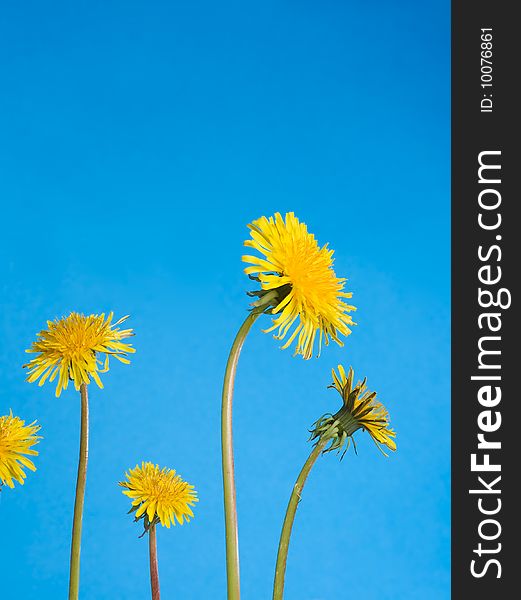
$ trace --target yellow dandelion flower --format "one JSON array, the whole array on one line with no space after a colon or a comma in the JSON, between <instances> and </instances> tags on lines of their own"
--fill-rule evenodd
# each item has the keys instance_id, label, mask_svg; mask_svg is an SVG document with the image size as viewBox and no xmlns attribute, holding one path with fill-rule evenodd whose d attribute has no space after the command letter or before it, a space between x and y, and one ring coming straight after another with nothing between
<instances>
[{"instance_id":1,"label":"yellow dandelion flower","mask_svg":"<svg viewBox=\"0 0 521 600\"><path fill-rule=\"evenodd\" d=\"M48 329L37 334L37 339L26 352L39 354L23 367L28 367L27 381L34 382L39 379L39 386L43 385L47 379L51 382L58 377L56 391L56 397L60 396L62 390L67 389L69 380L74 382L75 389L79 390L82 383L89 384L91 376L99 387L104 387L98 374L109 371L109 356L113 356L124 364L129 364L129 360L125 358L128 353L134 353L135 349L131 345L120 341L133 335L132 329L121 330L117 327L129 317L124 317L112 324L113 315L112 311L106 319L104 314L86 316L73 311L68 317L47 322ZM98 354L105 354L104 364L99 359Z\"/></svg>"},{"instance_id":2,"label":"yellow dandelion flower","mask_svg":"<svg viewBox=\"0 0 521 600\"><path fill-rule=\"evenodd\" d=\"M325 434L331 439L331 443L325 451L340 450L347 441L344 453L347 451L354 432L360 429L367 431L379 449L386 455L381 446L384 445L392 451L396 451L396 444L394 440L396 434L389 426L389 416L387 410L376 398L376 392L371 392L366 389L366 379L353 386L354 376L354 370L350 368L347 376L343 367L338 365L338 374L332 369L333 383L331 387L339 392L343 401L343 407L334 415L326 415L316 422L312 431L312 439L322 438Z\"/></svg>"},{"instance_id":3,"label":"yellow dandelion flower","mask_svg":"<svg viewBox=\"0 0 521 600\"><path fill-rule=\"evenodd\" d=\"M366 391L366 379L353 386L354 372L351 367L347 376L343 367L338 365L338 374L332 369L333 384L328 386L336 389L342 397L343 406L335 415L327 414L314 423L310 438L315 441L313 449L303 466L292 489L281 533L276 563L273 598L279 600L283 598L288 550L297 509L302 499L302 492L310 472L320 455L333 450L341 451L344 446L343 458L352 440L356 450L353 435L359 429L366 430L382 453L387 456L381 447L383 444L393 451L397 449L394 440L396 434L389 426L389 416L382 404L376 400L376 392Z\"/></svg>"},{"instance_id":4,"label":"yellow dandelion flower","mask_svg":"<svg viewBox=\"0 0 521 600\"><path fill-rule=\"evenodd\" d=\"M175 520L182 525L184 521L188 522L193 515L191 508L198 500L194 486L187 483L178 475L174 469L162 468L150 462L142 462L141 466L137 465L134 469L130 469L125 475L127 480L118 484L126 489L122 493L132 499L132 508L130 512L135 512L135 520L145 519L145 530L158 523L169 528L171 524L176 525Z\"/></svg>"},{"instance_id":5,"label":"yellow dandelion flower","mask_svg":"<svg viewBox=\"0 0 521 600\"><path fill-rule=\"evenodd\" d=\"M354 306L346 304L342 299L352 297L352 293L343 291L346 279L337 277L333 269L333 251L326 245L320 248L313 234L309 233L305 224L300 222L291 211L283 218L279 212L270 218L262 217L248 225L252 237L243 244L260 252L264 257L247 255L242 257L243 262L252 264L244 272L261 283L262 291L250 293L259 296L260 300L254 305L259 306L268 300L271 304L270 312L275 315L272 327L265 332L277 331L276 338L281 340L288 337L282 348L288 348L296 338L295 354L300 354L305 359L312 358L317 332L319 351L323 340L327 346L330 338L342 347L340 335L347 336L351 333L350 325L355 324L348 313L355 310Z\"/></svg>"},{"instance_id":6,"label":"yellow dandelion flower","mask_svg":"<svg viewBox=\"0 0 521 600\"><path fill-rule=\"evenodd\" d=\"M0 417L0 488L4 483L12 489L14 486L13 479L23 485L26 475L23 466L33 471L37 470L34 464L27 456L37 456L38 452L31 448L42 438L36 434L40 428L35 421L29 425L25 425L25 422L18 417L13 417L11 410L9 415Z\"/></svg>"}]
</instances>

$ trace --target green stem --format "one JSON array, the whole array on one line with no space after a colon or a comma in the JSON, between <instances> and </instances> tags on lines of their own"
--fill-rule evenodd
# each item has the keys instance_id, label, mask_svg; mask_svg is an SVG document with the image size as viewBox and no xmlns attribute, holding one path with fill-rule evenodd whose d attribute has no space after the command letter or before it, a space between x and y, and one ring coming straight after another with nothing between
<instances>
[{"instance_id":1,"label":"green stem","mask_svg":"<svg viewBox=\"0 0 521 600\"><path fill-rule=\"evenodd\" d=\"M241 350L247 335L253 324L262 311L253 309L248 315L238 332L231 349L226 367L222 396L221 434L222 446L222 461L224 496L225 524L226 554L228 600L240 600L240 579L238 541L238 530L235 481L234 476L234 463L232 425L232 411L234 384L237 366Z\"/></svg>"},{"instance_id":2,"label":"green stem","mask_svg":"<svg viewBox=\"0 0 521 600\"><path fill-rule=\"evenodd\" d=\"M298 505L301 499L301 494L305 485L308 476L312 468L325 446L329 440L327 433L320 438L305 463L297 479L292 491L288 505L281 533L276 564L274 585L273 600L282 600L283 596L286 567L289 544L293 525Z\"/></svg>"},{"instance_id":3,"label":"green stem","mask_svg":"<svg viewBox=\"0 0 521 600\"><path fill-rule=\"evenodd\" d=\"M149 546L150 568L151 591L152 595L152 600L160 600L160 593L158 569L157 551L156 530L156 525L152 525L149 530Z\"/></svg>"},{"instance_id":4,"label":"green stem","mask_svg":"<svg viewBox=\"0 0 521 600\"><path fill-rule=\"evenodd\" d=\"M80 565L80 558L83 510L88 458L88 428L89 418L88 397L87 386L83 382L80 387L81 407L81 422L79 459L76 488L73 523L70 563L69 596L69 600L77 600L79 593Z\"/></svg>"}]
</instances>

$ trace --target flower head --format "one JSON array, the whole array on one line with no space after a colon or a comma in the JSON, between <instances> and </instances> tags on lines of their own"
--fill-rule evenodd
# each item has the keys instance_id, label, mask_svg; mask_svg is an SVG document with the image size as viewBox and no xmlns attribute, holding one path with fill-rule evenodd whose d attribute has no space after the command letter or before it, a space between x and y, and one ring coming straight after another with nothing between
<instances>
[{"instance_id":1,"label":"flower head","mask_svg":"<svg viewBox=\"0 0 521 600\"><path fill-rule=\"evenodd\" d=\"M142 462L141 466L137 465L134 469L130 469L126 475L127 480L118 484L126 489L122 493L132 499L132 507L130 512L135 512L135 522L144 519L145 531L158 522L169 528L171 524L175 525L175 519L182 525L184 521L188 522L193 515L191 508L198 500L194 486L187 483L178 475L174 469L162 468L150 462Z\"/></svg>"},{"instance_id":2,"label":"flower head","mask_svg":"<svg viewBox=\"0 0 521 600\"><path fill-rule=\"evenodd\" d=\"M381 446L384 445L392 451L396 451L396 444L394 440L396 434L389 426L389 416L387 410L376 398L376 392L371 392L366 389L366 379L353 386L354 376L354 370L350 368L347 376L343 367L338 365L338 374L332 369L333 384L328 387L336 389L341 395L343 402L342 408L334 415L325 415L314 424L311 439L323 440L325 435L331 442L324 451L340 450L345 446L344 454L348 448L353 434L359 429L367 431L379 449L386 455Z\"/></svg>"},{"instance_id":3,"label":"flower head","mask_svg":"<svg viewBox=\"0 0 521 600\"><path fill-rule=\"evenodd\" d=\"M48 378L51 383L57 377L56 397L60 396L62 390L67 389L69 380L73 380L75 388L79 390L82 383L89 384L91 376L99 387L104 387L98 374L109 371L109 356L113 356L123 363L129 364L126 354L136 352L132 346L120 341L133 335L132 329L121 330L117 327L126 320L128 315L112 324L113 312L105 319L105 314L86 316L73 311L68 317L47 322L48 329L37 334L37 339L26 352L38 354L29 363L23 366L28 368L27 381L34 382L39 379L39 386L43 385ZM97 358L101 354L106 354L104 363Z\"/></svg>"},{"instance_id":4,"label":"flower head","mask_svg":"<svg viewBox=\"0 0 521 600\"><path fill-rule=\"evenodd\" d=\"M42 438L36 434L40 428L35 421L29 425L25 425L25 422L18 417L13 417L11 410L9 415L0 417L0 487L5 484L11 488L14 487L13 479L23 485L26 475L23 466L35 472L36 468L31 460L26 456L35 456L39 453L31 448Z\"/></svg>"},{"instance_id":5,"label":"flower head","mask_svg":"<svg viewBox=\"0 0 521 600\"><path fill-rule=\"evenodd\" d=\"M287 337L282 349L288 348L296 339L295 354L300 354L307 360L312 357L316 338L319 333L319 351L323 340L327 346L330 339L343 346L340 335L346 336L351 333L350 325L354 324L349 312L357 309L343 302L343 298L350 298L352 294L343 291L346 279L337 277L333 269L333 251L326 245L320 247L313 235L309 233L305 224L300 222L291 211L283 218L279 212L270 218L262 217L248 225L252 237L243 244L260 252L264 257L245 255L242 260L253 265L245 268L245 273L261 283L262 290L249 293L260 298L253 306L265 306L274 317L272 327L267 332L278 330L276 338L281 340Z\"/></svg>"}]
</instances>

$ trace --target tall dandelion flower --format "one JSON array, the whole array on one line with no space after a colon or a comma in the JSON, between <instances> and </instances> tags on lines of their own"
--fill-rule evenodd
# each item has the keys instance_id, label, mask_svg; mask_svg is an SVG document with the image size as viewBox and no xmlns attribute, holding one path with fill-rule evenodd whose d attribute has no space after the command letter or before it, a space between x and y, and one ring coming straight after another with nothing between
<instances>
[{"instance_id":1,"label":"tall dandelion flower","mask_svg":"<svg viewBox=\"0 0 521 600\"><path fill-rule=\"evenodd\" d=\"M129 513L135 513L135 522L143 520L145 532L149 534L149 551L152 600L159 600L160 596L157 554L156 525L160 524L168 528L178 522L181 526L184 522L188 522L194 516L191 508L198 500L194 486L189 484L180 477L174 469L162 468L150 462L142 462L141 466L137 465L126 473L126 481L119 482L120 487L125 488L124 494L132 500L132 506Z\"/></svg>"},{"instance_id":2,"label":"tall dandelion flower","mask_svg":"<svg viewBox=\"0 0 521 600\"><path fill-rule=\"evenodd\" d=\"M122 340L133 335L132 329L121 330L117 327L129 318L125 316L112 325L113 313L111 312L106 319L104 314L87 316L74 312L67 317L47 322L48 328L37 334L37 339L26 352L38 355L23 367L28 368L27 381L32 382L39 380L39 387L47 381L53 382L57 377L56 396L60 397L61 391L67 389L69 380L73 381L76 391L79 391L82 384L88 385L92 378L100 388L104 388L98 373L106 373L109 369L109 357L112 356L125 364L131 363L125 356L136 351L130 344L123 343ZM105 360L101 361L99 356L105 354Z\"/></svg>"},{"instance_id":3,"label":"tall dandelion flower","mask_svg":"<svg viewBox=\"0 0 521 600\"><path fill-rule=\"evenodd\" d=\"M244 269L249 278L260 283L261 289L247 293L252 297L256 297L251 310L237 334L232 346L226 367L222 396L221 432L222 440L222 460L225 518L227 582L228 600L240 600L240 586L237 515L232 430L232 410L234 382L239 356L247 334L258 317L264 313L273 316L273 324L266 332L276 331L275 337L284 341L282 348L287 348L295 342L295 354L307 359L312 357L315 347L320 351L322 344L328 345L331 340L342 346L342 336L348 336L354 323L349 313L356 309L343 301L353 295L344 291L345 279L337 277L333 269L333 252L327 245L320 247L314 236L308 232L306 224L301 223L291 211L283 218L280 212L269 218L261 217L248 225L252 237L243 244L259 252L261 256L243 255L242 260L250 265Z\"/></svg>"},{"instance_id":4,"label":"tall dandelion flower","mask_svg":"<svg viewBox=\"0 0 521 600\"><path fill-rule=\"evenodd\" d=\"M343 367L339 364L337 373L332 369L333 383L329 387L336 389L341 395L343 405L337 413L325 415L314 423L310 439L314 441L314 447L303 467L292 490L284 521L280 539L275 572L273 600L282 600L283 596L288 549L297 508L309 473L320 455L334 450L346 452L352 440L354 445L353 434L359 430L367 431L375 443L385 456L382 445L393 451L396 451L395 433L389 426L389 416L385 408L376 398L376 392L369 392L366 387L366 379L354 385L354 370L350 368L347 376Z\"/></svg>"},{"instance_id":5,"label":"tall dandelion flower","mask_svg":"<svg viewBox=\"0 0 521 600\"><path fill-rule=\"evenodd\" d=\"M47 322L48 328L38 333L36 340L26 352L37 354L34 358L24 366L28 371L27 382L37 382L41 386L47 381L52 382L57 379L56 396L59 397L62 391L67 389L69 381L73 382L75 389L80 392L81 406L80 447L75 499L71 548L69 590L69 600L77 600L79 592L80 562L82 523L88 457L89 411L87 386L94 380L99 387L104 388L99 374L109 371L109 361L110 355L126 365L130 362L126 356L136 351L131 345L121 341L134 335L132 329L120 329L119 327L129 316L125 316L113 324L113 312L106 317L104 313L86 316L72 311L69 316Z\"/></svg>"},{"instance_id":6,"label":"tall dandelion flower","mask_svg":"<svg viewBox=\"0 0 521 600\"><path fill-rule=\"evenodd\" d=\"M286 349L296 340L295 354L301 355L306 359L311 358L318 335L319 352L323 340L327 346L330 339L343 346L340 336L348 336L351 332L350 326L354 324L350 312L356 310L354 306L345 303L343 299L352 297L352 293L344 292L345 278L338 278L333 269L333 251L326 245L320 247L314 235L308 232L306 224L301 223L291 211L283 218L279 212L270 218L262 217L249 225L252 237L243 244L261 253L262 257L249 255L243 256L241 260L252 265L245 269L245 274L252 275L261 283L261 290L251 294L259 296L258 306L269 302L268 312L276 316L271 327L266 332L277 331L276 339L286 340L282 348Z\"/></svg>"},{"instance_id":7,"label":"tall dandelion flower","mask_svg":"<svg viewBox=\"0 0 521 600\"><path fill-rule=\"evenodd\" d=\"M26 476L24 467L32 471L36 471L36 467L32 461L28 456L37 456L38 452L32 448L42 438L36 434L41 428L35 421L26 426L24 421L10 412L9 415L0 417L0 491L3 484L14 489L14 480L23 486Z\"/></svg>"}]
</instances>

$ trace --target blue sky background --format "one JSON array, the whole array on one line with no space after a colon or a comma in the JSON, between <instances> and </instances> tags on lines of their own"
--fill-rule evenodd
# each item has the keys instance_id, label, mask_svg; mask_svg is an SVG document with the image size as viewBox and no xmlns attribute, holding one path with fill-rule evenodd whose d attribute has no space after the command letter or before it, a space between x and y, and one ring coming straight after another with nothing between
<instances>
[{"instance_id":1,"label":"blue sky background","mask_svg":"<svg viewBox=\"0 0 521 600\"><path fill-rule=\"evenodd\" d=\"M398 436L398 452L385 460L364 433L357 434L359 456L350 451L341 464L333 454L320 459L311 476L298 512L289 558L286 599L448 599L450 570L449 267L449 2L414 2L100 2L4 3L0 20L0 192L2 231L0 238L0 415L10 411L43 424L37 473L30 473L25 486L2 490L0 499L2 599L65 599L79 428L79 399L71 388L57 400L52 387L24 383L24 352L46 321L72 311L130 313L137 351L129 368L116 363L105 377L105 390L91 389L91 446L82 556L82 600L148 598L147 545L127 514L129 503L115 483L138 461L149 460L172 467L196 486L201 498L191 524L159 532L160 575L164 598L226 598L219 430L221 378L231 342L247 311L249 283L240 260L249 220L276 212L294 210L321 242L335 249L337 274L348 277L358 324L343 349L329 346L319 359L304 361L285 351L258 324L245 345L236 385L235 430L243 596L251 600L270 598L278 535L292 484L308 452L307 429L320 415L340 407L334 391L328 389L331 366L351 364L388 407Z\"/></svg>"}]
</instances>

